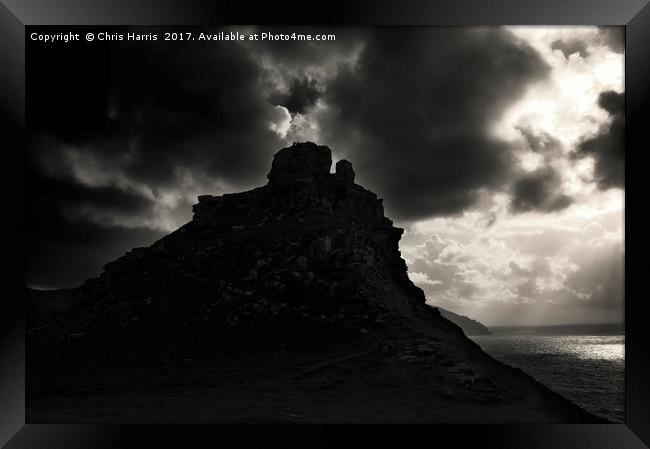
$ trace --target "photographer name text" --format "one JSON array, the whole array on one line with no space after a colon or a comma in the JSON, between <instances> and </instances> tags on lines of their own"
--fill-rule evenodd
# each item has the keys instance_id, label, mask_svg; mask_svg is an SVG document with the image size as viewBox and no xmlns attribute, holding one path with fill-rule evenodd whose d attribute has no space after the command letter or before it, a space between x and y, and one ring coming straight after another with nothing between
<instances>
[{"instance_id":1,"label":"photographer name text","mask_svg":"<svg viewBox=\"0 0 650 449\"><path fill-rule=\"evenodd\" d=\"M336 41L336 34L321 34L299 33L256 32L246 33L238 31L223 31L215 33L197 32L165 32L161 33L113 32L102 32L77 33L71 32L65 33L49 34L33 32L29 35L32 41L38 41L49 44L75 42L84 40L88 42L98 41L207 41L219 42L234 41Z\"/></svg>"}]
</instances>

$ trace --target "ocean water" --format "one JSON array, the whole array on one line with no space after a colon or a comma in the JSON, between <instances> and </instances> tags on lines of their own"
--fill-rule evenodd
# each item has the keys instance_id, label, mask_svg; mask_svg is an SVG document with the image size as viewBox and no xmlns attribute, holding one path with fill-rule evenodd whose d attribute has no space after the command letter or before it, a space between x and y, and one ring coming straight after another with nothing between
<instances>
[{"instance_id":1,"label":"ocean water","mask_svg":"<svg viewBox=\"0 0 650 449\"><path fill-rule=\"evenodd\" d=\"M624 335L492 335L471 337L486 352L502 362L520 368L539 381L591 413L614 422L624 422L624 351L625 339Z\"/></svg>"}]
</instances>

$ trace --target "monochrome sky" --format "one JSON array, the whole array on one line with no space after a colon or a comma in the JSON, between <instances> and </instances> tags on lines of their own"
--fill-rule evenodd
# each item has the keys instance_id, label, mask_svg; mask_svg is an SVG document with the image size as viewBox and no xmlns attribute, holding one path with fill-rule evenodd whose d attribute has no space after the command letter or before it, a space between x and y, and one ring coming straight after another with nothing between
<instances>
[{"instance_id":1,"label":"monochrome sky","mask_svg":"<svg viewBox=\"0 0 650 449\"><path fill-rule=\"evenodd\" d=\"M358 183L383 196L387 215L406 230L400 246L412 280L426 292L428 302L477 319L489 325L621 322L623 313L624 49L622 28L570 27L312 29L295 27L274 32L335 33L335 42L126 42L59 44L28 43L27 92L28 116L27 285L39 288L71 287L99 274L103 265L135 246L146 246L191 219L191 208L198 194L240 191L264 184L273 153L294 141L310 140L331 147L335 159L347 158L354 164Z\"/></svg>"}]
</instances>

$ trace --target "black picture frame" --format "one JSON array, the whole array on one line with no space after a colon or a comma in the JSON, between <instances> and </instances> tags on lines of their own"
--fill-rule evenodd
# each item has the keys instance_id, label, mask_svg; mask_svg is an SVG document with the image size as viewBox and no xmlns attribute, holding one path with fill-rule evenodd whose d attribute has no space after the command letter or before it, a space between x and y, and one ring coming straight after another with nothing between
<instances>
[{"instance_id":1,"label":"black picture frame","mask_svg":"<svg viewBox=\"0 0 650 449\"><path fill-rule=\"evenodd\" d=\"M650 139L647 129L650 88L650 6L647 0L499 0L447 0L443 1L405 0L310 2L268 2L253 5L242 1L237 2L153 0L2 0L0 7L0 47L1 123L6 127L1 145L3 157L1 242L6 263L0 272L5 293L0 312L0 445L9 448L111 448L130 447L277 446L332 447L340 444L402 446L413 444L433 444L444 447L471 447L581 449L643 448L650 444L650 332L643 309L650 222L646 219L645 170ZM386 25L624 25L626 32L625 76L626 84L626 160L625 233L626 342L625 357L626 395L625 424L581 425L474 425L392 426L257 426L252 432L239 426L85 425L25 424L23 225L23 183L25 115L25 26L32 25L215 25L220 24Z\"/></svg>"}]
</instances>

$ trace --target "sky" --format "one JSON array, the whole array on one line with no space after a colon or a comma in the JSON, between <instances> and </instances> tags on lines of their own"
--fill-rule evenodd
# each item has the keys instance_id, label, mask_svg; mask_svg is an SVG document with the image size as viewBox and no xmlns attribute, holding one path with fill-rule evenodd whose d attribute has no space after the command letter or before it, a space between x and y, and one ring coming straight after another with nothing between
<instances>
[{"instance_id":1,"label":"sky","mask_svg":"<svg viewBox=\"0 0 650 449\"><path fill-rule=\"evenodd\" d=\"M27 65L28 144L27 165L27 285L36 288L72 287L101 272L102 266L135 246L145 246L189 221L197 195L241 191L265 184L273 153L295 141L311 141L331 147L334 159L349 159L356 169L356 182L383 197L387 216L406 231L399 246L413 282L424 290L428 303L471 317L491 326L613 322L623 321L624 87L624 29L617 27L530 27L338 28L321 30L295 28L270 31L336 34L336 41L318 42L87 42L51 45L28 42ZM242 26L243 33L265 30Z\"/></svg>"}]
</instances>

